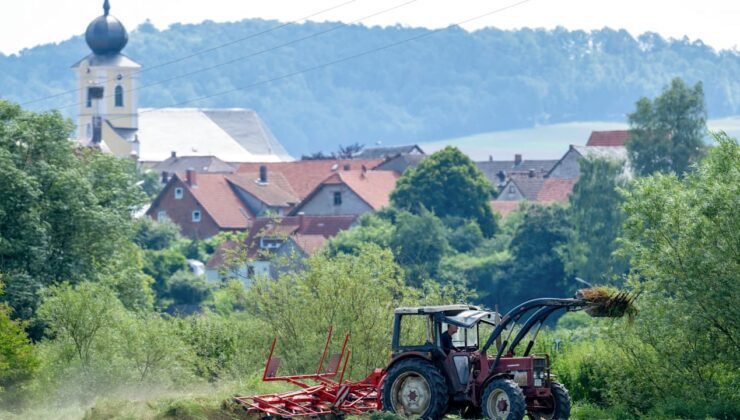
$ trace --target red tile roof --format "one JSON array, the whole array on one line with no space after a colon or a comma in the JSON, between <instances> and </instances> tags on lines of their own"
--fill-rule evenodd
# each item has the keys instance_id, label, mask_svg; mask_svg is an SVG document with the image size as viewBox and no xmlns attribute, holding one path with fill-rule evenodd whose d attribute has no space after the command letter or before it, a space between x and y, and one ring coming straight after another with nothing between
<instances>
[{"instance_id":1,"label":"red tile roof","mask_svg":"<svg viewBox=\"0 0 740 420\"><path fill-rule=\"evenodd\" d=\"M395 189L396 181L400 175L394 171L370 171L354 170L352 171L344 171L338 172L323 181L321 185L332 184L345 184L369 205L374 209L377 210L390 204L390 193Z\"/></svg>"},{"instance_id":2,"label":"red tile roof","mask_svg":"<svg viewBox=\"0 0 740 420\"><path fill-rule=\"evenodd\" d=\"M383 162L383 159L359 159L347 160L323 159L321 160L305 160L289 162L270 162L262 163L256 162L242 163L236 172L241 173L254 173L259 172L260 166L264 165L268 171L268 180L272 172L279 172L283 175L290 185L293 191L301 201L308 196L319 184L332 174L344 171L345 165L349 165L351 170L359 170L363 165L369 169L373 168Z\"/></svg>"},{"instance_id":3,"label":"red tile roof","mask_svg":"<svg viewBox=\"0 0 740 420\"><path fill-rule=\"evenodd\" d=\"M175 175L185 186L220 228L227 229L242 229L248 227L253 216L249 210L241 201L228 183L224 174L208 173L196 173L196 182L194 186L189 185L185 174L180 173Z\"/></svg>"},{"instance_id":4,"label":"red tile roof","mask_svg":"<svg viewBox=\"0 0 740 420\"><path fill-rule=\"evenodd\" d=\"M491 200L491 207L493 211L499 214L504 218L508 216L511 212L516 211L521 203L521 201L507 200Z\"/></svg>"},{"instance_id":5,"label":"red tile roof","mask_svg":"<svg viewBox=\"0 0 740 420\"><path fill-rule=\"evenodd\" d=\"M592 131L587 143L586 146L625 146L626 141L629 139L630 134L629 130L613 130L611 131Z\"/></svg>"},{"instance_id":6,"label":"red tile roof","mask_svg":"<svg viewBox=\"0 0 740 420\"><path fill-rule=\"evenodd\" d=\"M259 244L259 238L266 236L286 238L291 237L297 245L309 255L315 253L330 238L336 235L341 231L349 229L358 216L354 215L333 215L321 216L302 215L277 218L259 217L254 220L246 239L248 247L248 258L258 258L260 253ZM234 243L227 243L218 248L206 265L210 268L215 268L223 263L223 248L232 248Z\"/></svg>"},{"instance_id":7,"label":"red tile roof","mask_svg":"<svg viewBox=\"0 0 740 420\"><path fill-rule=\"evenodd\" d=\"M558 202L567 202L569 195L572 191L577 179L559 179L548 178L545 181L537 196L537 202L547 203Z\"/></svg>"}]
</instances>

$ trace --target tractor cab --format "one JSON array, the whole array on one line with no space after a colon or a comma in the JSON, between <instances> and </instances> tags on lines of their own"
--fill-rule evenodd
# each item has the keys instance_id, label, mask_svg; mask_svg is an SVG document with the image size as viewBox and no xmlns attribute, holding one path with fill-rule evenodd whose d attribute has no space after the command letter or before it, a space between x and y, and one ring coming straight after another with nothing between
<instances>
[{"instance_id":1,"label":"tractor cab","mask_svg":"<svg viewBox=\"0 0 740 420\"><path fill-rule=\"evenodd\" d=\"M443 358L447 356L443 350L441 340L442 333L447 330L448 325L454 325L458 327L458 331L452 336L453 346L460 352L473 352L478 350L481 340L485 340L492 331L500 317L497 313L483 310L477 306L467 305L446 305L442 306L410 307L395 309L394 327L392 342L392 350L394 354L413 352L422 352L429 353L433 356Z\"/></svg>"}]
</instances>

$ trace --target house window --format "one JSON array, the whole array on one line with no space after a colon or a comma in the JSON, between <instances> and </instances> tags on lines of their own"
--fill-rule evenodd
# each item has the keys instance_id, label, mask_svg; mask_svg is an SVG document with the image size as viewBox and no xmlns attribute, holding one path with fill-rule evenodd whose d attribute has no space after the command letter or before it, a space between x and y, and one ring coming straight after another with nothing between
<instances>
[{"instance_id":1,"label":"house window","mask_svg":"<svg viewBox=\"0 0 740 420\"><path fill-rule=\"evenodd\" d=\"M342 204L342 197L341 192L338 191L333 193L333 204L337 206Z\"/></svg>"},{"instance_id":2,"label":"house window","mask_svg":"<svg viewBox=\"0 0 740 420\"><path fill-rule=\"evenodd\" d=\"M167 214L165 210L160 210L157 214L157 220L160 221L167 219Z\"/></svg>"},{"instance_id":3,"label":"house window","mask_svg":"<svg viewBox=\"0 0 740 420\"><path fill-rule=\"evenodd\" d=\"M201 220L201 211L197 210L194 210L192 213L192 222L200 222Z\"/></svg>"},{"instance_id":4,"label":"house window","mask_svg":"<svg viewBox=\"0 0 740 420\"><path fill-rule=\"evenodd\" d=\"M512 185L510 185L509 188L509 193L511 194L515 193L515 187Z\"/></svg>"},{"instance_id":5,"label":"house window","mask_svg":"<svg viewBox=\"0 0 740 420\"><path fill-rule=\"evenodd\" d=\"M120 86L116 86L114 93L115 101L115 107L123 107L124 105L123 92L123 87L119 85Z\"/></svg>"},{"instance_id":6,"label":"house window","mask_svg":"<svg viewBox=\"0 0 740 420\"><path fill-rule=\"evenodd\" d=\"M260 247L263 249L271 250L279 248L283 242L283 238L267 237L263 237L261 238L260 239Z\"/></svg>"},{"instance_id":7,"label":"house window","mask_svg":"<svg viewBox=\"0 0 740 420\"><path fill-rule=\"evenodd\" d=\"M174 193L175 199L182 199L183 197L183 188L179 187L176 187Z\"/></svg>"},{"instance_id":8,"label":"house window","mask_svg":"<svg viewBox=\"0 0 740 420\"><path fill-rule=\"evenodd\" d=\"M87 90L86 103L86 107L89 108L92 106L92 93L90 89Z\"/></svg>"},{"instance_id":9,"label":"house window","mask_svg":"<svg viewBox=\"0 0 740 420\"><path fill-rule=\"evenodd\" d=\"M254 266L250 264L251 265L247 265L247 278L251 279L254 278L255 274L255 268Z\"/></svg>"}]
</instances>

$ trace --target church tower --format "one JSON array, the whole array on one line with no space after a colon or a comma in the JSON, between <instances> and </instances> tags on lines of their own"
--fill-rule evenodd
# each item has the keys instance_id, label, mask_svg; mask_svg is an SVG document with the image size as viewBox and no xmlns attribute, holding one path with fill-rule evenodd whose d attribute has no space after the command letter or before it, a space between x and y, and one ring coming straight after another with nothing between
<instances>
[{"instance_id":1,"label":"church tower","mask_svg":"<svg viewBox=\"0 0 740 420\"><path fill-rule=\"evenodd\" d=\"M110 8L109 0L105 0L103 6L104 14L94 19L86 29L85 40L91 51L89 55L78 62L72 67L76 73L78 82L78 101L80 105L78 116L78 140L83 144L102 148L118 156L129 156L136 157L138 153L138 96L136 91L139 83L140 65L121 53L128 41L127 31L121 22L109 14Z\"/></svg>"}]
</instances>

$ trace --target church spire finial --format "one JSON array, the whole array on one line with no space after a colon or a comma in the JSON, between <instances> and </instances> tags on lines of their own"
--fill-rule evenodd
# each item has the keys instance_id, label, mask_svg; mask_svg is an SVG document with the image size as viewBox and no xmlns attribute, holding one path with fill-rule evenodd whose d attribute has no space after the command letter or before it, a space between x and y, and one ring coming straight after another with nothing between
<instances>
[{"instance_id":1,"label":"church spire finial","mask_svg":"<svg viewBox=\"0 0 740 420\"><path fill-rule=\"evenodd\" d=\"M103 7L104 11L104 15L107 16L109 15L110 5L108 0L105 0L104 3Z\"/></svg>"}]
</instances>

